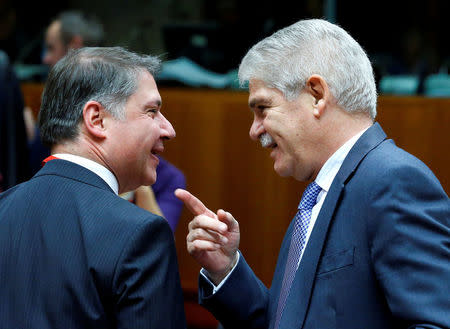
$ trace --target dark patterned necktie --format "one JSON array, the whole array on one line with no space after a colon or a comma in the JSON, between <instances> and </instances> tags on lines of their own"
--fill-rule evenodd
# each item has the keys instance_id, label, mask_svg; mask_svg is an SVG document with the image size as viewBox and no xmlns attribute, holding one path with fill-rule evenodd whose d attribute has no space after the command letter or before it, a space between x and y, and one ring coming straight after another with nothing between
<instances>
[{"instance_id":1,"label":"dark patterned necktie","mask_svg":"<svg viewBox=\"0 0 450 329\"><path fill-rule=\"evenodd\" d=\"M275 323L275 329L279 327L280 320L285 306L287 297L298 267L300 257L305 246L307 234L312 212L312 209L316 203L318 194L321 190L320 186L314 182L311 182L304 192L300 202L298 211L295 217L295 221L285 270L277 308Z\"/></svg>"}]
</instances>

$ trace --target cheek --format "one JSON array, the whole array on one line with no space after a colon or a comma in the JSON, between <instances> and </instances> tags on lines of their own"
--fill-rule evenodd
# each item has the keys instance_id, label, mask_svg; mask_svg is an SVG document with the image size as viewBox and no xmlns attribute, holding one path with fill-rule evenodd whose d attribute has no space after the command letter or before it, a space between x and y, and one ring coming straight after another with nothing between
<instances>
[{"instance_id":1,"label":"cheek","mask_svg":"<svg viewBox=\"0 0 450 329\"><path fill-rule=\"evenodd\" d=\"M141 138L137 142L143 144L141 145L147 144L148 147L152 147L152 145L156 143L156 142L159 138L160 135L158 130L154 127L151 129L147 130L142 134Z\"/></svg>"},{"instance_id":2,"label":"cheek","mask_svg":"<svg viewBox=\"0 0 450 329\"><path fill-rule=\"evenodd\" d=\"M156 140L160 138L162 130L160 125L158 121L154 120L147 126L146 132L147 136L151 139Z\"/></svg>"},{"instance_id":3,"label":"cheek","mask_svg":"<svg viewBox=\"0 0 450 329\"><path fill-rule=\"evenodd\" d=\"M283 122L274 118L273 119L267 120L264 125L265 130L273 137L277 137L279 139L286 139L287 136L289 136L289 132L291 131L289 123Z\"/></svg>"}]
</instances>

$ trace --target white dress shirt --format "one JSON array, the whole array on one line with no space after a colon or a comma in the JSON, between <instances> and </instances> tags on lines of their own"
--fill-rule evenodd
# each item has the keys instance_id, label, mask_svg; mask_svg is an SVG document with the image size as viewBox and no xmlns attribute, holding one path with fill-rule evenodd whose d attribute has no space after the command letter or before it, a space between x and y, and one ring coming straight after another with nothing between
<instances>
[{"instance_id":1,"label":"white dress shirt","mask_svg":"<svg viewBox=\"0 0 450 329\"><path fill-rule=\"evenodd\" d=\"M53 154L54 157L75 163L93 172L102 178L110 187L117 196L119 187L118 182L114 174L105 167L96 162L86 158L80 156L63 153L59 154Z\"/></svg>"},{"instance_id":2,"label":"white dress shirt","mask_svg":"<svg viewBox=\"0 0 450 329\"><path fill-rule=\"evenodd\" d=\"M317 204L313 207L309 226L304 247L297 266L299 265L310 236L320 211L330 187L344 160L354 145L361 136L368 128L366 128L351 138L336 151L325 163L319 172L315 180L316 183L322 188L317 197ZM209 279L206 270L202 268L200 272L213 287L213 294L217 292L231 274L236 266L235 266L225 278L221 282L217 287ZM237 264L239 260L240 254L238 251L238 259Z\"/></svg>"},{"instance_id":3,"label":"white dress shirt","mask_svg":"<svg viewBox=\"0 0 450 329\"><path fill-rule=\"evenodd\" d=\"M368 128L366 128L354 136L350 139L344 144L327 160L319 172L315 180L315 181L322 189L319 193L317 197L317 202L312 211L304 248L300 257L299 262L300 263L302 257L312 231L327 194L331 186L334 179L341 167L343 162L351 149L360 137Z\"/></svg>"}]
</instances>

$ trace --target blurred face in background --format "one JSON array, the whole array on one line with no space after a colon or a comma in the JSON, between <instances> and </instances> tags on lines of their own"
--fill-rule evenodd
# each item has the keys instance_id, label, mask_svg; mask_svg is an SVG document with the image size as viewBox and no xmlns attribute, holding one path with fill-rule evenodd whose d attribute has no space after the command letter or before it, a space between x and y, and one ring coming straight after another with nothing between
<instances>
[{"instance_id":1,"label":"blurred face in background","mask_svg":"<svg viewBox=\"0 0 450 329\"><path fill-rule=\"evenodd\" d=\"M60 31L61 27L61 23L59 21L55 21L51 23L46 32L45 41L46 48L44 57L43 62L51 67L57 63L61 58L65 56L68 50L67 46L63 42Z\"/></svg>"}]
</instances>

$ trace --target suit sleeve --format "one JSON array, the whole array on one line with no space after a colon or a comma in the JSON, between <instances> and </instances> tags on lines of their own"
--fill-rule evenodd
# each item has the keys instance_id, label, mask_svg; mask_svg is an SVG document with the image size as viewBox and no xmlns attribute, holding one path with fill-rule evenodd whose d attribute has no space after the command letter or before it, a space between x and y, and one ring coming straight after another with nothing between
<instances>
[{"instance_id":1,"label":"suit sleeve","mask_svg":"<svg viewBox=\"0 0 450 329\"><path fill-rule=\"evenodd\" d=\"M449 226L450 216L450 200L433 174L426 168L412 165L408 167L396 168L386 173L374 187L375 193L371 201L369 230L368 229L371 254L376 273L389 306L395 318L402 323L401 328L450 328L450 230Z\"/></svg>"},{"instance_id":2,"label":"suit sleeve","mask_svg":"<svg viewBox=\"0 0 450 329\"><path fill-rule=\"evenodd\" d=\"M267 312L269 301L269 295L268 290L260 280L255 275L241 254L239 260L235 268L221 288L214 294L212 286L201 274L199 278L199 302L213 314L225 328L247 328L245 329L267 328Z\"/></svg>"},{"instance_id":3,"label":"suit sleeve","mask_svg":"<svg viewBox=\"0 0 450 329\"><path fill-rule=\"evenodd\" d=\"M183 300L175 249L173 235L166 221L160 217L156 217L137 228L121 255L113 279L113 290L116 295L116 313L117 328L169 328L177 329L186 327Z\"/></svg>"}]
</instances>

